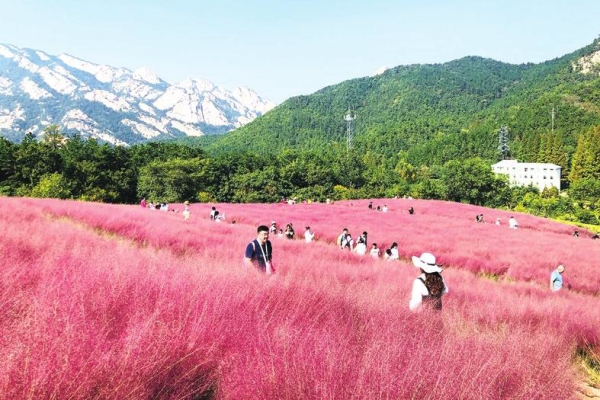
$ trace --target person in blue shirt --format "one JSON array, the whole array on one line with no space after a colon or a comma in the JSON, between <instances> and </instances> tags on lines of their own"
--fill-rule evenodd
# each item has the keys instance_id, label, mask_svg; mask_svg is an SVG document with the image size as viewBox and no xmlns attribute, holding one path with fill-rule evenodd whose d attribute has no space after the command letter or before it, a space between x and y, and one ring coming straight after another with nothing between
<instances>
[{"instance_id":1,"label":"person in blue shirt","mask_svg":"<svg viewBox=\"0 0 600 400\"><path fill-rule=\"evenodd\" d=\"M270 241L268 240L269 236L269 227L262 225L257 228L257 238L248 244L245 251L244 264L249 267L254 266L259 270L267 274L271 274L275 271L272 265L272 246Z\"/></svg>"},{"instance_id":2,"label":"person in blue shirt","mask_svg":"<svg viewBox=\"0 0 600 400\"><path fill-rule=\"evenodd\" d=\"M565 269L563 265L559 265L556 270L555 270L551 273L550 282L550 289L554 292L560 291L562 289L563 285L563 280L562 273L563 273Z\"/></svg>"}]
</instances>

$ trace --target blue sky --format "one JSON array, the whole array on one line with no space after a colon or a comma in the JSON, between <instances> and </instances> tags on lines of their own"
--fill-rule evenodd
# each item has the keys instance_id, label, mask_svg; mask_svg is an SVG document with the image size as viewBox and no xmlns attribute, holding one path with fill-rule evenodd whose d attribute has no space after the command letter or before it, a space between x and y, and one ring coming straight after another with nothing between
<instances>
[{"instance_id":1,"label":"blue sky","mask_svg":"<svg viewBox=\"0 0 600 400\"><path fill-rule=\"evenodd\" d=\"M145 65L171 84L187 78L204 78L228 88L244 85L277 102L296 95L311 93L323 87L349 79L369 75L383 66L444 62L470 55L477 55L511 63L540 62L574 51L592 42L600 33L600 0L542 1L513 0L493 1L384 0L226 1L83 1L79 0L33 1L0 0L0 43L42 50L54 55L67 53L92 62L135 69Z\"/></svg>"}]
</instances>

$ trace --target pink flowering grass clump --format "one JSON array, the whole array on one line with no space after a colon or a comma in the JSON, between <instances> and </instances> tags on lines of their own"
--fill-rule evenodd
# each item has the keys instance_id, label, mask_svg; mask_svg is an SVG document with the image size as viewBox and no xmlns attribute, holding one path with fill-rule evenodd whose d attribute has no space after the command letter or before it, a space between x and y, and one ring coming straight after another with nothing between
<instances>
[{"instance_id":1,"label":"pink flowering grass clump","mask_svg":"<svg viewBox=\"0 0 600 400\"><path fill-rule=\"evenodd\" d=\"M410 313L407 306L413 278L419 273L409 263L374 260L334 248L335 238L345 225L355 234L369 230L369 240L387 245L398 240L404 257L431 249L435 236L419 225L436 220L453 219L442 212L415 220L391 206L389 215L356 209L357 204L312 205L216 205L228 214L226 220L218 223L208 220L209 205L191 205L192 218L184 220L180 214L146 210L136 206L117 206L67 201L0 198L1 269L0 308L0 397L6 398L413 398L451 399L460 398L573 398L576 385L583 377L572 361L577 349L600 346L598 299L583 290L552 293L535 278L515 276L516 281L495 281L477 276L484 266L465 267L457 262L496 255L493 245L469 253L458 240L439 243L439 250L449 258L455 245L460 256L443 273L450 287L442 314ZM298 234L306 223L317 232L319 240L312 244L272 237L277 274L269 277L240 266L245 246L256 234L257 223L293 221ZM480 235L466 218L455 229L454 236ZM539 228L530 231L541 234L562 235ZM506 259L506 273L510 275L512 264Z\"/></svg>"}]
</instances>

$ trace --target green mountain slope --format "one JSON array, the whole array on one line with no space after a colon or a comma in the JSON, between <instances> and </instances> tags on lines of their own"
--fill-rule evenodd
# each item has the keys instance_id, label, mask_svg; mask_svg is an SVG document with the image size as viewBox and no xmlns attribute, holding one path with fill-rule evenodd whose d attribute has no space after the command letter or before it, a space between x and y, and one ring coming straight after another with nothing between
<instances>
[{"instance_id":1,"label":"green mountain slope","mask_svg":"<svg viewBox=\"0 0 600 400\"><path fill-rule=\"evenodd\" d=\"M213 151L236 150L252 150L262 154L277 153L284 148L313 149L326 148L332 142L345 142L345 124L343 117L350 108L356 113L354 142L357 150L375 152L394 158L400 154L413 164L440 164L448 160L472 156L480 156L492 159L496 157L497 133L501 125L507 125L511 134L511 155L523 160L538 161L543 153L552 127L551 110L556 109L554 144L559 142L568 159L574 151L578 136L592 126L600 124L600 79L597 73L583 74L576 65L577 60L600 49L597 40L585 48L559 58L539 64L513 65L479 57L467 57L443 64L398 66L378 76L355 79L325 88L311 95L290 98L272 111L241 128L212 141L208 146Z\"/></svg>"}]
</instances>

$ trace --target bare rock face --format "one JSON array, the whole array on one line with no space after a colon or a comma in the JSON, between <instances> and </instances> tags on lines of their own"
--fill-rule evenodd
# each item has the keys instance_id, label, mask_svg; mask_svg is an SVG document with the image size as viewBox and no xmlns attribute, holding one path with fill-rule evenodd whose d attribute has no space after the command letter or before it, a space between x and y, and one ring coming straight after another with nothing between
<instances>
[{"instance_id":1,"label":"bare rock face","mask_svg":"<svg viewBox=\"0 0 600 400\"><path fill-rule=\"evenodd\" d=\"M572 67L574 71L579 72L583 74L587 74L594 73L600 75L600 47L596 51L588 55L582 57L576 61L572 63Z\"/></svg>"}]
</instances>

